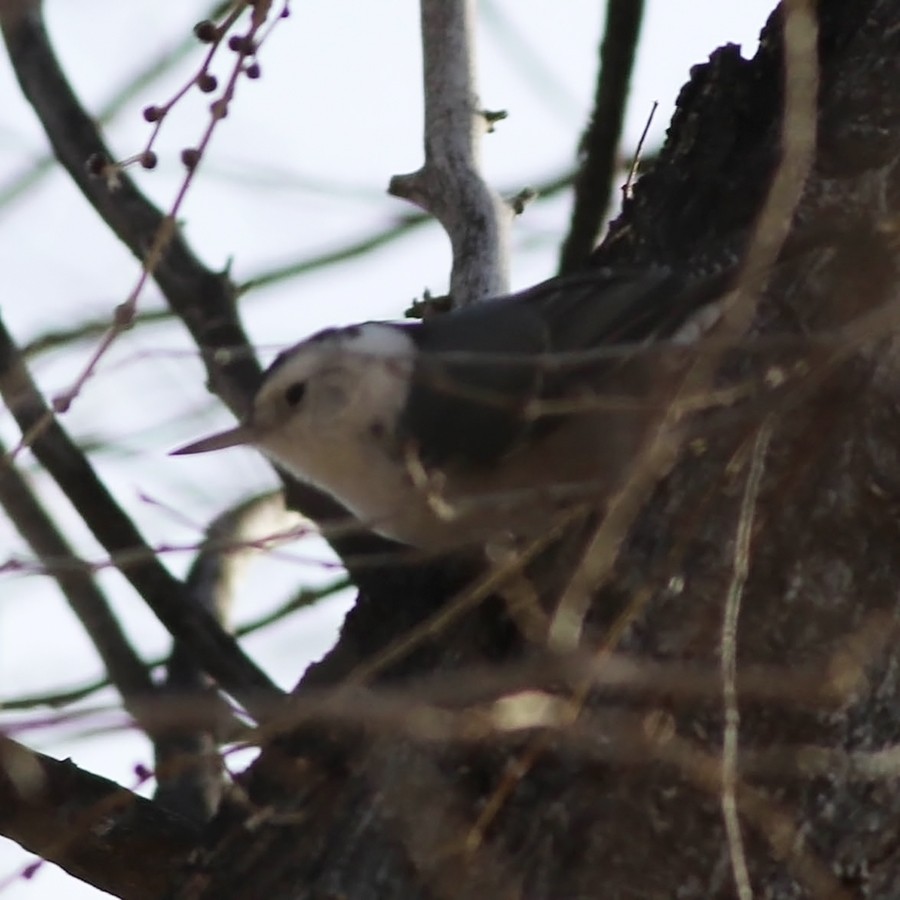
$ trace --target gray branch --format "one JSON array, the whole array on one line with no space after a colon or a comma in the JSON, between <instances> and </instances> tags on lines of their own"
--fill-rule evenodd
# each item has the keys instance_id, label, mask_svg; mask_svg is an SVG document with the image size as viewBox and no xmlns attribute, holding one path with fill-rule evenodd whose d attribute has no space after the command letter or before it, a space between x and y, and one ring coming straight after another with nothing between
<instances>
[{"instance_id":1,"label":"gray branch","mask_svg":"<svg viewBox=\"0 0 900 900\"><path fill-rule=\"evenodd\" d=\"M508 227L512 212L486 183L479 172L481 139L488 127L488 115L480 108L475 83L474 0L421 0L421 16L424 68L425 135L425 164L418 172L392 177L388 190L392 194L412 201L438 218L450 237L453 259L449 290L455 306L462 307L508 291Z\"/></svg>"},{"instance_id":2,"label":"gray branch","mask_svg":"<svg viewBox=\"0 0 900 900\"><path fill-rule=\"evenodd\" d=\"M215 685L199 664L191 646L177 640L167 664L167 679L161 692L190 714L181 718L173 717L172 724L160 733L155 742L155 768L158 786L154 799L169 810L197 822L209 821L218 808L227 785L218 749L235 720L226 706L215 703ZM226 511L212 522L186 579L186 588L192 602L211 613L225 630L232 632L231 611L235 591L248 563L268 546L268 539L289 529L297 523L298 516L286 510L282 492L275 492L256 497Z\"/></svg>"}]
</instances>

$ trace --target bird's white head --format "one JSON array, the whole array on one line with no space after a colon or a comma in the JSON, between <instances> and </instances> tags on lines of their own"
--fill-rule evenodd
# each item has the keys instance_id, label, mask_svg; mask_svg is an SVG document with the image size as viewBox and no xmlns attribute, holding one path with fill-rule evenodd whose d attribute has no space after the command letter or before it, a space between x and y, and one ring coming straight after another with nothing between
<instances>
[{"instance_id":1,"label":"bird's white head","mask_svg":"<svg viewBox=\"0 0 900 900\"><path fill-rule=\"evenodd\" d=\"M236 428L203 439L174 452L180 454L204 452L244 444L253 444L298 477L327 490L354 510L359 507L355 486L372 480L373 447L385 446L395 437L397 422L408 399L416 346L403 326L372 322L352 327L326 330L281 353L265 374L246 421Z\"/></svg>"}]
</instances>

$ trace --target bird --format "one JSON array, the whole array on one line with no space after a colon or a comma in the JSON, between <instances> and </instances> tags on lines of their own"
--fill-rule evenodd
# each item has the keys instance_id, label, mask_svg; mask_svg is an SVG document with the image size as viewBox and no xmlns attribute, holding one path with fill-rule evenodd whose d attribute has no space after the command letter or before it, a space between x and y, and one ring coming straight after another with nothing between
<instances>
[{"instance_id":1,"label":"bird","mask_svg":"<svg viewBox=\"0 0 900 900\"><path fill-rule=\"evenodd\" d=\"M577 506L599 507L623 482L657 409L659 388L671 381L673 366L718 319L731 278L727 269L692 279L663 267L601 267L556 277L521 292L413 321L373 321L319 332L280 353L265 372L243 423L172 451L179 456L250 444L296 477L330 494L365 528L408 547L437 553L533 538Z\"/></svg>"}]
</instances>

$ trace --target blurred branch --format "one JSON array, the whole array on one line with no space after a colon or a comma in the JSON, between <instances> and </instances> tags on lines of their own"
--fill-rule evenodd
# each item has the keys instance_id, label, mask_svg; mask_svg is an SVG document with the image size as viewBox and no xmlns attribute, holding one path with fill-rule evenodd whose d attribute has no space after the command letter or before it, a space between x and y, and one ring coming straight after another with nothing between
<instances>
[{"instance_id":1,"label":"blurred branch","mask_svg":"<svg viewBox=\"0 0 900 900\"><path fill-rule=\"evenodd\" d=\"M57 61L43 23L41 3L36 0L19 0L0 4L0 26L19 85L38 116L59 161L108 226L142 263L167 218L140 192L124 172L113 191L104 179L90 176L86 162L96 154L108 159L114 158L101 139L94 119L85 111L70 86ZM226 274L211 272L196 258L178 230L174 230L152 274L169 303L188 328L203 355L211 387L236 414L244 413L249 397L258 380L259 368L245 333L237 317L233 286ZM229 353L215 353L226 348Z\"/></svg>"},{"instance_id":2,"label":"blurred branch","mask_svg":"<svg viewBox=\"0 0 900 900\"><path fill-rule=\"evenodd\" d=\"M51 574L93 643L109 675L110 681L119 692L127 709L140 721L141 701L152 695L154 688L145 665L129 643L107 601L88 571L82 569L56 570ZM0 467L0 504L8 517L39 558L75 558L74 552L14 465L10 463ZM0 444L0 456L6 452Z\"/></svg>"},{"instance_id":3,"label":"blurred branch","mask_svg":"<svg viewBox=\"0 0 900 900\"><path fill-rule=\"evenodd\" d=\"M450 293L456 306L464 306L508 291L508 226L511 214L501 199L484 181L479 171L480 139L488 127L490 116L480 108L475 86L474 0L421 0L421 25L423 49L425 121L425 165L415 173L393 176L388 192L417 204L440 220L451 241L453 262L450 280Z\"/></svg>"},{"instance_id":4,"label":"blurred branch","mask_svg":"<svg viewBox=\"0 0 900 900\"><path fill-rule=\"evenodd\" d=\"M581 139L579 150L580 164L575 181L574 202L568 234L563 242L559 268L561 274L576 270L585 264L594 248L610 201L619 145L643 12L643 0L608 0L605 28L600 50L599 68L595 90L594 103L588 126Z\"/></svg>"},{"instance_id":5,"label":"blurred branch","mask_svg":"<svg viewBox=\"0 0 900 900\"><path fill-rule=\"evenodd\" d=\"M605 516L595 529L559 601L551 627L551 638L560 649L580 640L590 605L597 592L611 581L619 553L650 494L671 471L681 452L685 434L679 430L687 410L680 403L683 398L703 394L712 386L729 347L737 348L751 327L764 287L787 239L813 164L816 142L817 102L819 79L817 48L818 23L812 0L789 0L785 3L784 72L784 106L780 123L780 156L749 239L734 288L722 302L720 317L716 325L717 350L697 356L677 380L655 428L634 458L633 469L627 482L606 503Z\"/></svg>"},{"instance_id":6,"label":"blurred branch","mask_svg":"<svg viewBox=\"0 0 900 900\"><path fill-rule=\"evenodd\" d=\"M393 224L385 228L380 228L372 234L346 244L336 250L309 256L276 268L270 268L250 277L238 286L238 292L241 296L249 291L291 279L328 266L356 258L390 243L408 234L431 221L431 217L425 214L412 214L401 217Z\"/></svg>"},{"instance_id":7,"label":"blurred branch","mask_svg":"<svg viewBox=\"0 0 900 900\"><path fill-rule=\"evenodd\" d=\"M516 19L504 11L503 5L493 0L482 0L480 7L481 19L494 33L497 42L517 69L517 74L528 83L530 92L535 97L541 97L547 111L555 115L566 128L571 128L573 120L581 116L580 103L573 93L558 75L558 70L567 67L567 60L554 60L557 66L548 65L545 58L548 54L545 47L536 47L526 36Z\"/></svg>"},{"instance_id":8,"label":"blurred branch","mask_svg":"<svg viewBox=\"0 0 900 900\"><path fill-rule=\"evenodd\" d=\"M270 268L251 276L237 287L240 296L254 289L265 287L361 256L368 252L390 244L432 221L432 216L424 213L414 213L398 219L395 223L332 251L305 257L278 267ZM554 196L571 186L573 176L569 171L535 185L533 189L536 194L535 202ZM521 189L517 188L502 192L504 196L513 195Z\"/></svg>"},{"instance_id":9,"label":"blurred branch","mask_svg":"<svg viewBox=\"0 0 900 900\"><path fill-rule=\"evenodd\" d=\"M193 825L113 782L80 769L70 762L60 762L0 737L0 833L101 890L129 900L152 900L166 895L200 836Z\"/></svg>"},{"instance_id":10,"label":"blurred branch","mask_svg":"<svg viewBox=\"0 0 900 900\"><path fill-rule=\"evenodd\" d=\"M234 636L240 638L256 632L279 622L292 613L310 606L334 594L351 586L350 578L342 577L330 584L318 589L304 589L277 608L235 629ZM2 698L2 708L7 711L18 710L29 710L44 706L55 708L77 702L112 685L108 678L99 678L93 681L71 689L50 694L32 695ZM151 671L165 664L166 658L159 657L147 662L147 668Z\"/></svg>"},{"instance_id":11,"label":"blurred branch","mask_svg":"<svg viewBox=\"0 0 900 900\"><path fill-rule=\"evenodd\" d=\"M308 255L279 266L267 268L251 275L237 287L237 293L242 299L254 290L291 280L364 255L369 252L389 245L431 222L432 218L424 213L414 213L402 217L385 227L380 227L371 233L334 250ZM26 358L63 347L72 342L102 335L109 327L108 317L84 321L68 328L59 328L44 332L22 346L22 351ZM536 203L556 195L571 186L573 178L571 173L566 172L535 185ZM134 326L155 324L172 320L177 315L170 309L142 311L135 317ZM503 191L504 196L513 195L515 190Z\"/></svg>"},{"instance_id":12,"label":"blurred branch","mask_svg":"<svg viewBox=\"0 0 900 900\"><path fill-rule=\"evenodd\" d=\"M72 343L97 337L109 329L109 316L86 320L66 328L54 328L39 335L22 346L21 350L25 359L66 346ZM135 317L133 325L152 324L169 321L177 316L169 309L160 309L141 312Z\"/></svg>"},{"instance_id":13,"label":"blurred branch","mask_svg":"<svg viewBox=\"0 0 900 900\"><path fill-rule=\"evenodd\" d=\"M0 393L24 434L31 432L37 423L48 420L50 424L34 440L32 448L37 458L61 488L99 542L110 553L146 548L146 543L130 519L107 490L87 461L52 414L37 389L5 327L0 322ZM173 636L191 646L199 661L218 682L250 711L270 706L273 697L281 693L270 680L240 649L209 612L191 603L184 586L148 551L147 557L120 568L123 574Z\"/></svg>"},{"instance_id":14,"label":"blurred branch","mask_svg":"<svg viewBox=\"0 0 900 900\"><path fill-rule=\"evenodd\" d=\"M640 705L653 709L663 702L715 711L721 704L720 668L711 662L655 661L631 653L611 651L604 655L578 651L565 656L539 652L519 661L474 663L458 670L423 673L411 682L386 681L378 685L309 684L293 695L272 720L256 728L243 730L241 737L246 745L264 746L296 726L314 720L379 729L431 741L482 741L500 733L564 725L570 736L573 693L595 688L608 700L626 700L634 708ZM844 708L866 683L866 668L873 659L885 659L897 637L897 629L886 616L875 614L825 652L802 664L754 663L737 672L736 687L741 702L789 712L832 712ZM203 699L182 705L166 698L153 703L152 714L157 722L170 722L186 713L192 716L209 704ZM870 656L853 659L836 682L832 674L856 647L868 651ZM856 777L884 777L887 768L871 764L868 772L861 769ZM71 716L96 717L98 710L74 710ZM753 761L758 768L773 764L762 754Z\"/></svg>"},{"instance_id":15,"label":"blurred branch","mask_svg":"<svg viewBox=\"0 0 900 900\"><path fill-rule=\"evenodd\" d=\"M227 737L225 730L234 717L227 708L216 708L214 684L199 665L190 646L177 640L167 664L167 679L161 690L164 696L176 699L180 706L198 709L197 715L160 731L154 743L157 789L153 799L168 809L197 822L207 822L217 811L227 784L218 748ZM299 516L286 511L282 491L252 498L218 516L207 529L206 537L186 578L186 589L193 603L207 610L230 633L230 614L237 583L247 564L264 549L263 539L273 534L287 531ZM211 714L198 714L212 706Z\"/></svg>"}]
</instances>

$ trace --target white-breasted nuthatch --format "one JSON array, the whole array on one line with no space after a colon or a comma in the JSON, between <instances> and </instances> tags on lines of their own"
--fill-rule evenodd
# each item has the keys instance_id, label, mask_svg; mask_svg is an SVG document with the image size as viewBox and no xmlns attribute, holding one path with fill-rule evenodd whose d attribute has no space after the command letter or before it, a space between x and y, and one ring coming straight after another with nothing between
<instances>
[{"instance_id":1,"label":"white-breasted nuthatch","mask_svg":"<svg viewBox=\"0 0 900 900\"><path fill-rule=\"evenodd\" d=\"M281 353L266 372L244 423L186 446L175 454L197 453L251 443L294 475L330 493L367 528L413 547L441 551L486 543L496 538L534 536L575 504L600 504L622 481L651 420L653 389L667 380L665 354L646 351L689 343L716 319L727 277L711 276L687 286L668 269L633 271L597 269L550 280L524 292L411 323L370 322L321 332Z\"/></svg>"}]
</instances>

